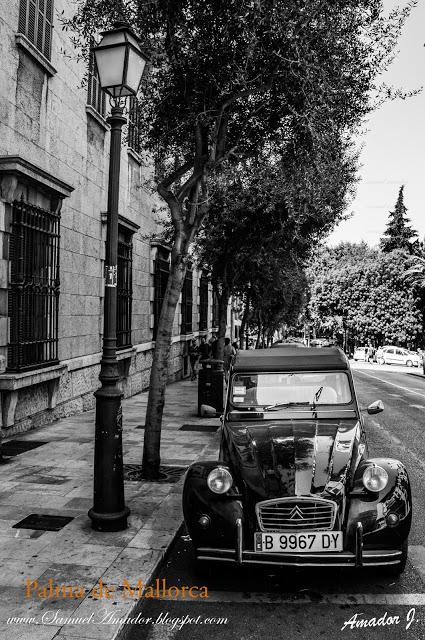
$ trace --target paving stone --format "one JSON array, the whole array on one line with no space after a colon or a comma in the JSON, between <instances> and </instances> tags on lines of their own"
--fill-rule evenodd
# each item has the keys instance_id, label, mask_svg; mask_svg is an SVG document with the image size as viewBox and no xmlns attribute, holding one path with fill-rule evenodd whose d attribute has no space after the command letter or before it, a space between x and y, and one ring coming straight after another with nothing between
<instances>
[{"instance_id":1,"label":"paving stone","mask_svg":"<svg viewBox=\"0 0 425 640\"><path fill-rule=\"evenodd\" d=\"M183 477L176 484L161 484L145 481L125 482L126 502L131 510L128 529L122 532L102 533L93 531L87 512L93 501L94 410L84 414L61 419L25 435L25 439L47 441L44 446L15 458L9 463L0 467L0 602L0 620L5 620L5 615L38 615L46 611L58 610L65 615L86 616L108 608L118 617L128 615L135 603L130 599L124 600L122 591L125 578L130 583L149 579L182 521L181 500ZM196 423L197 388L184 381L168 386L166 394L166 407L163 420L161 455L163 465L187 466L202 456L214 456L219 442L217 434L180 432L183 423ZM67 625L17 625L7 629L6 640L18 638L35 640L68 639L108 640L116 635L120 625L80 624ZM82 584L89 591L101 578L115 589L114 599L107 602L88 596L81 600L63 602L23 598L25 579L37 580L41 584L50 578L58 584ZM141 464L144 432L136 427L143 423L148 398L146 392L123 401L124 427L123 436L124 460L126 464ZM59 532L45 532L11 529L13 525L31 513L42 513L48 515L68 515L75 518Z\"/></svg>"}]
</instances>

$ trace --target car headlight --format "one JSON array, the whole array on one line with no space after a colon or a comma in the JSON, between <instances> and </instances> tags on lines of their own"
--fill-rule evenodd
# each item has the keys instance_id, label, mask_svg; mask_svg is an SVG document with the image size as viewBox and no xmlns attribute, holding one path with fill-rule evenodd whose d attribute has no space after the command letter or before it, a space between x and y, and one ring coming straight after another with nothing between
<instances>
[{"instance_id":1,"label":"car headlight","mask_svg":"<svg viewBox=\"0 0 425 640\"><path fill-rule=\"evenodd\" d=\"M388 474L385 469L378 465L371 465L363 472L363 484L366 489L372 492L378 492L382 490L387 486L388 482Z\"/></svg>"},{"instance_id":2,"label":"car headlight","mask_svg":"<svg viewBox=\"0 0 425 640\"><path fill-rule=\"evenodd\" d=\"M207 484L210 490L215 493L219 494L223 494L227 492L231 487L233 483L233 479L231 474L226 468L222 467L217 467L210 472L207 479Z\"/></svg>"}]
</instances>

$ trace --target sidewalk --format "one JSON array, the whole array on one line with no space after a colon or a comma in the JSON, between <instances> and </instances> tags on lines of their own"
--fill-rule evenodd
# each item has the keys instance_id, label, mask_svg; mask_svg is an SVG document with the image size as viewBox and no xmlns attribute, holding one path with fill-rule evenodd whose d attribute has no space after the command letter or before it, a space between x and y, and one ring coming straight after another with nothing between
<instances>
[{"instance_id":1,"label":"sidewalk","mask_svg":"<svg viewBox=\"0 0 425 640\"><path fill-rule=\"evenodd\" d=\"M92 505L94 410L56 422L20 437L18 441L45 442L42 446L10 458L7 464L0 466L0 638L7 640L96 639L109 640L116 637L122 624L99 624L101 611L109 610L116 620L127 616L137 602L137 590L133 598L124 588L125 580L133 587L140 579L146 586L182 521L181 497L183 475L177 483L154 483L130 480L125 482L126 503L131 510L128 530L115 533L98 533L91 529L87 511ZM167 387L162 436L161 465L185 467L199 458L215 458L218 447L218 434L210 431L179 431L183 424L219 426L218 419L197 418L197 383L182 380ZM140 464L142 459L143 429L147 397L146 392L123 401L123 444L125 465ZM15 528L11 527L34 512L38 514L67 516L74 518L58 532ZM95 598L92 589L101 579L110 590L110 598ZM49 578L54 586L68 585L67 596L49 597ZM29 623L5 624L10 616L36 619ZM92 616L90 622L67 623L66 618L86 618ZM26 580L31 581L31 595L26 597Z\"/></svg>"}]
</instances>

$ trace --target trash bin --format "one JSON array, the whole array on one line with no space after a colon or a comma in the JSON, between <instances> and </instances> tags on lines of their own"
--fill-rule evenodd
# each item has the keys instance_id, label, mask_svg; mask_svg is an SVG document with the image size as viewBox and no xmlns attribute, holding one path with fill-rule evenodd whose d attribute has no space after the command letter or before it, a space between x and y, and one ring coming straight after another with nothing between
<instances>
[{"instance_id":1,"label":"trash bin","mask_svg":"<svg viewBox=\"0 0 425 640\"><path fill-rule=\"evenodd\" d=\"M224 373L222 360L208 359L200 362L202 367L198 372L198 415L201 416L201 406L206 405L214 407L218 413L222 413L224 410Z\"/></svg>"}]
</instances>

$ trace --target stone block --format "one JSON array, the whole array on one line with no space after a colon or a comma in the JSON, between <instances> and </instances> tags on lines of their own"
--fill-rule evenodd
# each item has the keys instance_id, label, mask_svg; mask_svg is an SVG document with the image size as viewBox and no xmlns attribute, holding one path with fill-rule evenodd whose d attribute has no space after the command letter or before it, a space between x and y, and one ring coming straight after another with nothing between
<instances>
[{"instance_id":1,"label":"stone block","mask_svg":"<svg viewBox=\"0 0 425 640\"><path fill-rule=\"evenodd\" d=\"M57 403L59 404L72 398L73 396L72 382L72 378L70 372L66 371L59 380L58 394Z\"/></svg>"}]
</instances>

